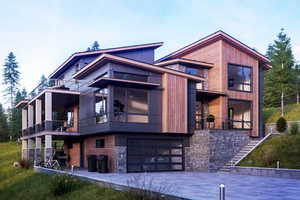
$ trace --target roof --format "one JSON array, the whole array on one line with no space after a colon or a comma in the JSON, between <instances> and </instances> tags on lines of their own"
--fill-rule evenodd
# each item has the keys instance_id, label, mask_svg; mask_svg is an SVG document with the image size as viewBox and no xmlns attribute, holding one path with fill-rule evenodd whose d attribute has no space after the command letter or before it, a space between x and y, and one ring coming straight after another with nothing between
<instances>
[{"instance_id":1,"label":"roof","mask_svg":"<svg viewBox=\"0 0 300 200\"><path fill-rule=\"evenodd\" d=\"M155 63L155 65L162 66L164 66L174 64L178 64L176 63L190 65L194 66L198 66L206 68L211 68L215 65L212 63L210 63L194 60L182 58L175 58L177 59L173 59L160 62Z\"/></svg>"},{"instance_id":2,"label":"roof","mask_svg":"<svg viewBox=\"0 0 300 200\"><path fill-rule=\"evenodd\" d=\"M94 51L77 52L73 54L61 65L52 73L49 76L50 79L55 77L59 72L67 68L68 68L68 64L72 65L73 64L79 60L79 58L83 57L84 56L97 56L104 53L111 53L125 51L130 51L139 49L154 48L154 49L159 47L163 45L163 42L158 42L156 43L152 43L136 45L120 47L114 48L102 49Z\"/></svg>"},{"instance_id":3,"label":"roof","mask_svg":"<svg viewBox=\"0 0 300 200\"><path fill-rule=\"evenodd\" d=\"M166 56L163 57L156 61L159 62L165 61L167 60L177 58L190 52L200 47L205 46L216 41L221 39L226 41L231 44L250 55L263 62L264 63L266 68L272 67L268 64L271 62L270 59L265 56L257 51L238 40L224 32L220 30L199 40L182 48L171 53Z\"/></svg>"},{"instance_id":4,"label":"roof","mask_svg":"<svg viewBox=\"0 0 300 200\"><path fill-rule=\"evenodd\" d=\"M16 108L22 108L27 105L27 103L30 101L28 100L23 100L19 102L15 107Z\"/></svg>"},{"instance_id":5,"label":"roof","mask_svg":"<svg viewBox=\"0 0 300 200\"><path fill-rule=\"evenodd\" d=\"M83 68L73 75L73 78L77 79L81 79L81 78L92 70L97 66L102 65L108 62L115 62L128 65L133 66L160 73L168 73L188 78L197 81L204 81L205 79L199 77L174 70L170 69L164 68L150 64L122 57L116 56L109 54L101 54L101 55Z\"/></svg>"}]
</instances>

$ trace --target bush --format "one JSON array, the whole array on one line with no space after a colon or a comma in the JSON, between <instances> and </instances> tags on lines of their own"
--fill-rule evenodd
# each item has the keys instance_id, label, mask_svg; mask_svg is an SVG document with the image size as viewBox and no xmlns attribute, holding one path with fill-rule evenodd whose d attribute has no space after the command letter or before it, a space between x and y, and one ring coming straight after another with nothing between
<instances>
[{"instance_id":1,"label":"bush","mask_svg":"<svg viewBox=\"0 0 300 200\"><path fill-rule=\"evenodd\" d=\"M51 193L55 196L60 196L73 191L80 187L80 181L77 180L68 175L55 175L57 176L53 176L50 183L50 189Z\"/></svg>"},{"instance_id":2,"label":"bush","mask_svg":"<svg viewBox=\"0 0 300 200\"><path fill-rule=\"evenodd\" d=\"M29 161L25 160L20 160L19 163L20 167L25 169L29 169L31 166L32 165Z\"/></svg>"},{"instance_id":3,"label":"bush","mask_svg":"<svg viewBox=\"0 0 300 200\"><path fill-rule=\"evenodd\" d=\"M276 130L281 133L285 132L287 128L287 122L285 118L283 117L281 117L277 120L276 125Z\"/></svg>"},{"instance_id":4,"label":"bush","mask_svg":"<svg viewBox=\"0 0 300 200\"><path fill-rule=\"evenodd\" d=\"M214 122L215 120L215 119L214 115L210 114L208 115L206 120L208 121L206 122Z\"/></svg>"},{"instance_id":5,"label":"bush","mask_svg":"<svg viewBox=\"0 0 300 200\"><path fill-rule=\"evenodd\" d=\"M299 132L299 128L298 123L294 122L296 123L292 123L291 125L290 132L292 134L297 134Z\"/></svg>"}]
</instances>

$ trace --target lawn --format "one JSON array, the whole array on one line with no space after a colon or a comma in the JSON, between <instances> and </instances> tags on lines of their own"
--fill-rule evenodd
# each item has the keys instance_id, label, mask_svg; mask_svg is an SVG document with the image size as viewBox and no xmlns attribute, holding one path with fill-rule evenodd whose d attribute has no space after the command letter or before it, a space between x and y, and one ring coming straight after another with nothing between
<instances>
[{"instance_id":1,"label":"lawn","mask_svg":"<svg viewBox=\"0 0 300 200\"><path fill-rule=\"evenodd\" d=\"M300 104L290 104L292 105L288 105L285 107L285 111L284 116L287 121L300 121ZM264 118L266 123L276 123L276 122L281 115L281 113L280 108L265 108L264 111Z\"/></svg>"},{"instance_id":2,"label":"lawn","mask_svg":"<svg viewBox=\"0 0 300 200\"><path fill-rule=\"evenodd\" d=\"M265 141L265 142L256 149L242 161L239 165L241 166L264 167L269 167L273 168L276 167L276 162L280 160L280 168L300 169L300 134L293 135L289 134L283 135L273 136Z\"/></svg>"},{"instance_id":3,"label":"lawn","mask_svg":"<svg viewBox=\"0 0 300 200\"><path fill-rule=\"evenodd\" d=\"M13 162L20 159L20 146L13 142L8 143L0 142L0 199L3 200L52 200L52 199L61 200L65 199L76 200L123 200L123 193L112 189L100 187L94 184L83 182L81 187L72 192L62 195L64 196L55 197L50 191L50 183L53 178L53 175L44 174L35 172L31 169L24 169L17 167L13 167Z\"/></svg>"}]
</instances>

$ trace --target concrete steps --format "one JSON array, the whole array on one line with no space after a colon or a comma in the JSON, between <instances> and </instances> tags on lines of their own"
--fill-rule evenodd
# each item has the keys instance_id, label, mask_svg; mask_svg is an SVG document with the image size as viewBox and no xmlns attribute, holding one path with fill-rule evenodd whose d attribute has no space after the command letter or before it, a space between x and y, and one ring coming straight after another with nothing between
<instances>
[{"instance_id":1,"label":"concrete steps","mask_svg":"<svg viewBox=\"0 0 300 200\"><path fill-rule=\"evenodd\" d=\"M254 150L254 148L264 139L251 139L249 143L240 150L233 158L222 167L219 171L224 172L230 172L233 165L234 167L241 159L247 155L252 151Z\"/></svg>"}]
</instances>

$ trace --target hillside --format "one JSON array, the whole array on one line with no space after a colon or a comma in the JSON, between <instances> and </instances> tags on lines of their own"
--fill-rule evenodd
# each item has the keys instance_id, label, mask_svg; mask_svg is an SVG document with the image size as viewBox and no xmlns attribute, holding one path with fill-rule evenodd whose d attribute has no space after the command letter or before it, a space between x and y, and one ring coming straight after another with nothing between
<instances>
[{"instance_id":1,"label":"hillside","mask_svg":"<svg viewBox=\"0 0 300 200\"><path fill-rule=\"evenodd\" d=\"M300 104L293 104L291 105L287 105L285 108L285 113L284 117L285 117L287 121L300 121ZM266 123L276 123L277 119L280 117L281 113L280 108L265 108L264 111L264 118Z\"/></svg>"},{"instance_id":2,"label":"hillside","mask_svg":"<svg viewBox=\"0 0 300 200\"><path fill-rule=\"evenodd\" d=\"M31 169L24 169L17 167L12 166L14 161L19 160L20 156L20 146L18 146L14 143L6 143L0 142L0 200L39 200L41 199L46 200L50 200L54 199L59 200L67 199L78 200L117 200L124 199L121 192L116 191L111 189L103 188L96 185L85 182L83 182L82 186L74 191L63 195L64 196L55 197L50 191L50 183L53 176L45 174L35 172Z\"/></svg>"},{"instance_id":3,"label":"hillside","mask_svg":"<svg viewBox=\"0 0 300 200\"><path fill-rule=\"evenodd\" d=\"M273 136L265 141L265 142L256 149L242 161L239 165L241 166L264 167L268 167L272 168L276 167L276 162L280 160L280 168L300 169L300 134L294 135L287 134L289 135L283 135Z\"/></svg>"}]
</instances>

